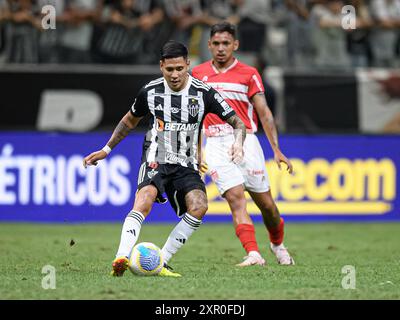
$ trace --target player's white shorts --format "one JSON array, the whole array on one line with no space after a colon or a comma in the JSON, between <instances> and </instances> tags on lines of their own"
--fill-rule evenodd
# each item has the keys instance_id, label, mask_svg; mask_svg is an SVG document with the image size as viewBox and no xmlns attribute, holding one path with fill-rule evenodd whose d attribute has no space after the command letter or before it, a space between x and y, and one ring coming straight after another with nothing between
<instances>
[{"instance_id":1,"label":"player's white shorts","mask_svg":"<svg viewBox=\"0 0 400 320\"><path fill-rule=\"evenodd\" d=\"M265 166L265 160L262 148L255 134L247 133L244 145L244 160L238 165L232 162L228 154L228 152L234 141L234 135L230 135L213 137L208 137L206 141L205 154L205 159L209 168L208 172L218 188L221 195L233 187L243 184L246 190L259 193L268 191L270 187L268 175Z\"/></svg>"}]
</instances>

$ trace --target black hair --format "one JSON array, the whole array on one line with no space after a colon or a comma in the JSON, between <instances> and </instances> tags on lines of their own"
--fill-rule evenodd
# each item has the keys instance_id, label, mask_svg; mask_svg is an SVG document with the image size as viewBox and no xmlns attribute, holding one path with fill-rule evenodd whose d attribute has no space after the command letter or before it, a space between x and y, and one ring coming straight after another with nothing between
<instances>
[{"instance_id":1,"label":"black hair","mask_svg":"<svg viewBox=\"0 0 400 320\"><path fill-rule=\"evenodd\" d=\"M234 25L226 21L223 22L215 24L211 27L210 34L210 38L214 36L217 33L227 32L232 35L235 40L236 38L236 29Z\"/></svg>"},{"instance_id":2,"label":"black hair","mask_svg":"<svg viewBox=\"0 0 400 320\"><path fill-rule=\"evenodd\" d=\"M172 58L175 58L182 57L187 60L188 55L188 51L187 47L183 44L182 43L171 40L164 45L161 51L161 60Z\"/></svg>"}]
</instances>

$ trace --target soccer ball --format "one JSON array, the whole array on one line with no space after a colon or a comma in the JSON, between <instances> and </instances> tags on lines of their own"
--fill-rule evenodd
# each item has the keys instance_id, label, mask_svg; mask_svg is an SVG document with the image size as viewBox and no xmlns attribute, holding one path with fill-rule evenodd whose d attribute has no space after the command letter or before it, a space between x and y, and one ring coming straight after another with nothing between
<instances>
[{"instance_id":1,"label":"soccer ball","mask_svg":"<svg viewBox=\"0 0 400 320\"><path fill-rule=\"evenodd\" d=\"M156 275L160 273L163 267L164 263L160 248L154 244L149 242L143 242L134 246L131 253L130 258L129 268L134 274L144 276L149 276Z\"/></svg>"}]
</instances>

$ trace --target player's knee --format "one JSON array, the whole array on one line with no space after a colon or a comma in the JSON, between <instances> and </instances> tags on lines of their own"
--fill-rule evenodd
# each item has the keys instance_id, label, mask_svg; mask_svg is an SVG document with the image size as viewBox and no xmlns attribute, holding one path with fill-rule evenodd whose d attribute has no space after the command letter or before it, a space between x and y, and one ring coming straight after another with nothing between
<instances>
[{"instance_id":1,"label":"player's knee","mask_svg":"<svg viewBox=\"0 0 400 320\"><path fill-rule=\"evenodd\" d=\"M154 193L154 191L150 189L142 189L137 195L135 199L134 210L137 210L146 215L147 214L149 213L155 200L156 200L157 193Z\"/></svg>"},{"instance_id":2,"label":"player's knee","mask_svg":"<svg viewBox=\"0 0 400 320\"><path fill-rule=\"evenodd\" d=\"M246 207L246 201L245 197L243 193L235 192L228 192L230 191L226 192L225 197L228 202L230 206L233 210L241 210Z\"/></svg>"},{"instance_id":3,"label":"player's knee","mask_svg":"<svg viewBox=\"0 0 400 320\"><path fill-rule=\"evenodd\" d=\"M192 205L188 208L188 213L196 218L201 220L207 211L208 210L208 206L207 202L199 202Z\"/></svg>"}]
</instances>

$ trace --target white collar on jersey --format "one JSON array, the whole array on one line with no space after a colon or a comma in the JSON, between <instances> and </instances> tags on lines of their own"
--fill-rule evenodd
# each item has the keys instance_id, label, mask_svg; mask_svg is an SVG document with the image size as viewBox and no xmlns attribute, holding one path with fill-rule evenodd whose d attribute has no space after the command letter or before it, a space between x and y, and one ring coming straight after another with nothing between
<instances>
[{"instance_id":1,"label":"white collar on jersey","mask_svg":"<svg viewBox=\"0 0 400 320\"><path fill-rule=\"evenodd\" d=\"M237 65L238 61L235 57L234 60L234 61L228 68L221 72L214 66L213 61L212 59L210 62L213 69L216 74L223 73L225 73L233 68Z\"/></svg>"},{"instance_id":2,"label":"white collar on jersey","mask_svg":"<svg viewBox=\"0 0 400 320\"><path fill-rule=\"evenodd\" d=\"M165 93L167 94L171 94L178 95L182 94L186 91L187 91L190 86L191 86L192 81L192 77L189 73L188 75L188 80L186 85L182 90L178 91L178 92L171 89L168 84L164 77L164 80L163 78L165 89Z\"/></svg>"}]
</instances>

